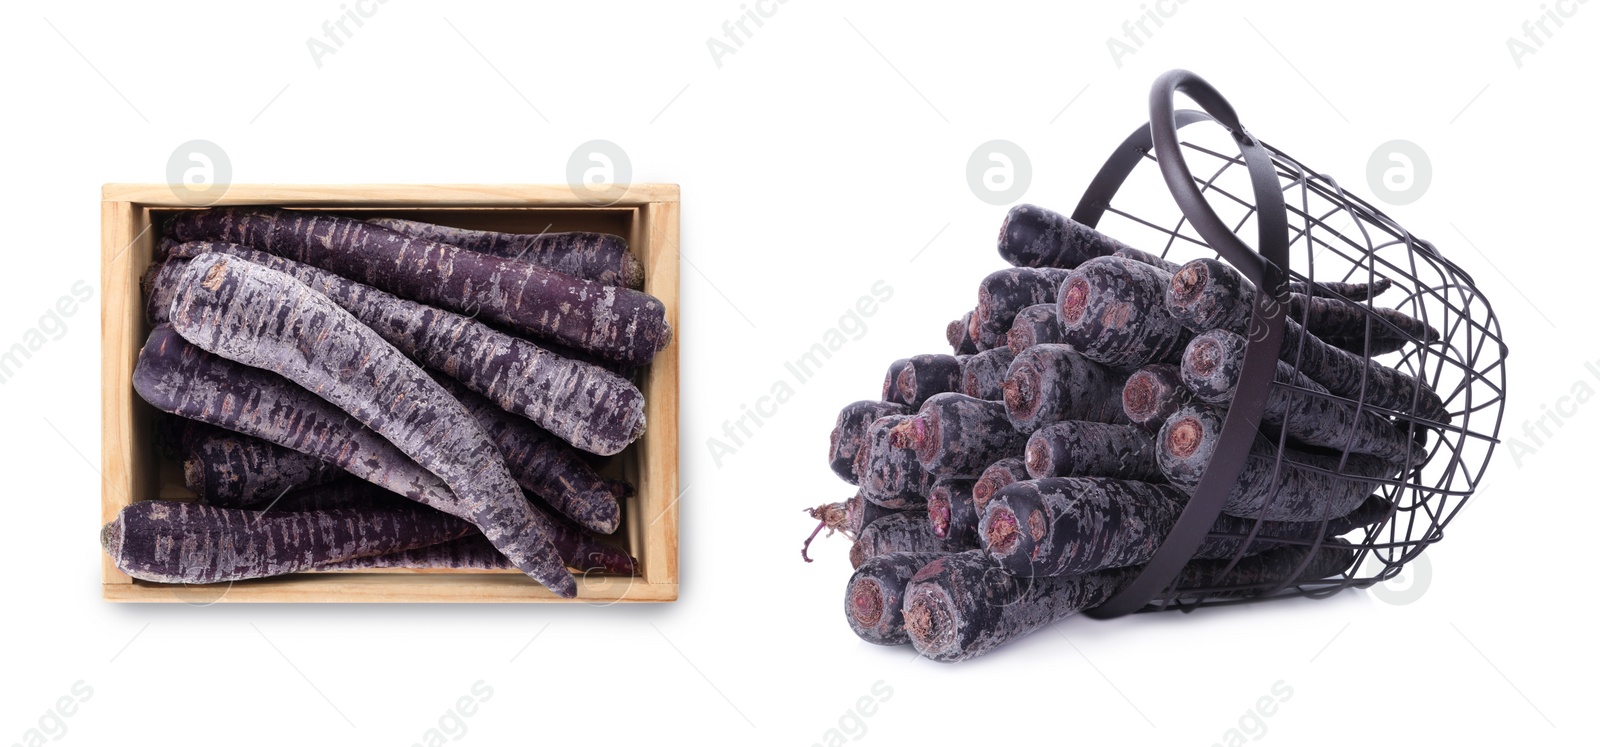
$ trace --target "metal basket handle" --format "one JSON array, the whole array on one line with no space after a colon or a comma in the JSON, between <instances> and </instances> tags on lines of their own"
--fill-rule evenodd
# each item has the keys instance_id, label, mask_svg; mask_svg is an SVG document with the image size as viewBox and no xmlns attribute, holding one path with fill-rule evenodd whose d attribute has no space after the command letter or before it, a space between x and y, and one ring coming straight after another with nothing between
<instances>
[{"instance_id":1,"label":"metal basket handle","mask_svg":"<svg viewBox=\"0 0 1600 747\"><path fill-rule=\"evenodd\" d=\"M1288 300L1284 270L1288 265L1288 218L1271 153L1244 129L1232 107L1212 86L1192 72L1174 69L1157 78L1150 94L1150 125L1134 133L1101 169L1073 217L1089 226L1096 225L1111 197L1142 156L1139 150L1153 148L1163 177L1181 211L1203 240L1262 290L1256 296L1241 377L1212 459L1172 531L1133 582L1101 605L1085 612L1093 618L1106 619L1133 613L1163 593L1206 538L1239 477L1253 443L1274 374L1283 335L1284 309ZM1240 149L1254 188L1260 252L1251 249L1221 219L1207 202L1183 158L1176 130L1198 121L1214 121L1228 130ZM1174 111L1174 98L1181 91L1205 111L1206 116L1190 110Z\"/></svg>"}]
</instances>

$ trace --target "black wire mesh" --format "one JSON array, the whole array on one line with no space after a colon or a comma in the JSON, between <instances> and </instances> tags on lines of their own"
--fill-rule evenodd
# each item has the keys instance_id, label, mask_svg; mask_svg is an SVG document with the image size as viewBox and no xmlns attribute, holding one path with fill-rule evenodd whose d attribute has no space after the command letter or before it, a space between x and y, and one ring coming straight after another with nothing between
<instances>
[{"instance_id":1,"label":"black wire mesh","mask_svg":"<svg viewBox=\"0 0 1600 747\"><path fill-rule=\"evenodd\" d=\"M1395 477L1381 480L1377 493L1392 505L1380 521L1345 533L1341 538L1353 546L1355 559L1342 574L1314 581L1295 581L1317 549L1335 540L1326 531L1314 540L1272 536L1260 519L1247 535L1211 533L1210 538L1236 538L1240 549L1205 586L1171 587L1139 611L1178 610L1295 597L1323 598L1347 587L1364 588L1394 577L1431 543L1441 540L1444 528L1478 487L1497 440L1503 414L1506 348L1493 310L1467 273L1370 204L1344 190L1332 177L1316 172L1269 144L1261 143L1271 155L1289 216L1291 266L1283 269L1291 280L1309 283L1310 293L1360 310L1366 322L1365 339L1344 345L1360 354L1375 351L1374 340L1383 337L1401 348L1372 358L1427 384L1444 401L1449 420L1427 418L1408 411L1380 408L1366 401L1273 382L1302 396L1337 400L1387 419L1427 445L1420 458L1409 457ZM1084 200L1104 212L1099 230L1179 264L1200 257L1218 257L1184 216L1161 177L1154 153L1146 148L1139 164L1105 201ZM1185 128L1180 146L1195 182L1211 208L1249 245L1257 234L1253 186L1231 134L1211 121ZM1262 543L1309 548L1299 568L1269 582L1244 586L1214 586L1220 577ZM1394 286L1377 297L1354 301L1321 284L1330 282L1373 283L1384 277ZM1424 339L1374 313L1383 307L1397 309L1438 330L1438 339ZM1286 447L1305 449L1287 439L1287 426L1262 431L1279 446L1272 467L1274 481L1282 479ZM1330 473L1299 462L1295 467L1344 477L1349 450L1335 450L1340 468ZM1311 304L1302 304L1299 322L1304 327ZM1275 483L1268 506L1280 497Z\"/></svg>"}]
</instances>

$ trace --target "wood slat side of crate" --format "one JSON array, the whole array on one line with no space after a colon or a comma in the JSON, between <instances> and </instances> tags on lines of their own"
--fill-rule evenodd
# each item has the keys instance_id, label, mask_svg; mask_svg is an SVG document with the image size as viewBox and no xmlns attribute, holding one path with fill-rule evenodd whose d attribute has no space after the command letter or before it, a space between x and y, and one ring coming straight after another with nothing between
<instances>
[{"instance_id":1,"label":"wood slat side of crate","mask_svg":"<svg viewBox=\"0 0 1600 747\"><path fill-rule=\"evenodd\" d=\"M579 602L670 601L677 598L677 401L678 267L677 185L635 185L616 205L590 206L565 186L474 185L233 186L221 204L291 205L342 212L398 215L502 231L531 214L550 214L565 227L550 230L604 230L626 234L646 270L646 291L662 299L675 338L645 372L642 384L647 403L647 432L628 452L621 468L639 488L623 524L628 549L638 560L642 575L633 578L592 576L579 578ZM131 386L132 369L147 332L138 282L152 258L155 240L154 222L175 210L190 209L165 185L105 185L102 207L102 463L106 479L102 497L102 522L109 522L133 500L159 497L162 467L153 438L153 409L138 400ZM215 587L181 587L132 580L102 557L103 597L115 601L210 603L217 601L264 602L316 601L491 602L562 601L519 574L470 571L354 573L312 573L232 584L219 595ZM637 196L661 198L660 202L628 203Z\"/></svg>"}]
</instances>

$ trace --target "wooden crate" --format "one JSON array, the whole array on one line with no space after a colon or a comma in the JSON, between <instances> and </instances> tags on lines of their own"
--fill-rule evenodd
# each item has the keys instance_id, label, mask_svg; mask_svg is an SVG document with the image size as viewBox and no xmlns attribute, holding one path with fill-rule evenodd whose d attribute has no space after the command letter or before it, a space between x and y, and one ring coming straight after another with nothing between
<instances>
[{"instance_id":1,"label":"wooden crate","mask_svg":"<svg viewBox=\"0 0 1600 747\"><path fill-rule=\"evenodd\" d=\"M607 464L637 485L638 496L625 502L623 521L616 537L640 562L638 577L590 576L580 578L577 599L562 600L519 572L441 571L323 572L206 586L156 584L129 578L102 555L103 596L106 600L133 602L516 602L574 601L590 603L672 601L678 596L678 385L679 191L676 185L631 185L618 201L602 207L588 204L568 186L480 185L233 185L216 205L269 205L336 212L361 217L392 215L471 228L522 232L596 230L625 236L646 270L645 291L662 300L675 337L638 379L646 398L647 433ZM138 398L130 384L137 353L149 331L142 310L139 281L159 240L162 218L190 208L165 184L107 184L102 191L102 331L103 467L102 522L110 522L129 502L155 498L188 498L176 465L160 456L153 439L154 409Z\"/></svg>"}]
</instances>

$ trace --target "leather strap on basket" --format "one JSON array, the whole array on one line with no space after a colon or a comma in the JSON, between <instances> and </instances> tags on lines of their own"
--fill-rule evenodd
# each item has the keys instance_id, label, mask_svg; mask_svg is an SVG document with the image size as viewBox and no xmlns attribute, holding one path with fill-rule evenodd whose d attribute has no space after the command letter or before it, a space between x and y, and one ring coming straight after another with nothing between
<instances>
[{"instance_id":1,"label":"leather strap on basket","mask_svg":"<svg viewBox=\"0 0 1600 747\"><path fill-rule=\"evenodd\" d=\"M1237 481L1253 444L1281 348L1287 291L1283 269L1288 266L1288 218L1277 174L1268 150L1242 127L1231 105L1209 84L1190 71L1172 70L1156 79L1150 95L1150 125L1132 134L1101 169L1072 216L1084 225L1095 226L1115 193L1147 149L1153 149L1166 184L1186 219L1211 248L1265 292L1257 292L1240 380L1212 458L1183 512L1149 563L1129 585L1101 605L1084 613L1103 620L1136 612L1165 591L1205 539ZM1199 121L1213 121L1227 129L1239 147L1252 182L1259 233L1259 253L1245 244L1209 206L1182 156L1177 129ZM1181 91L1205 111L1174 110L1175 95Z\"/></svg>"}]
</instances>

